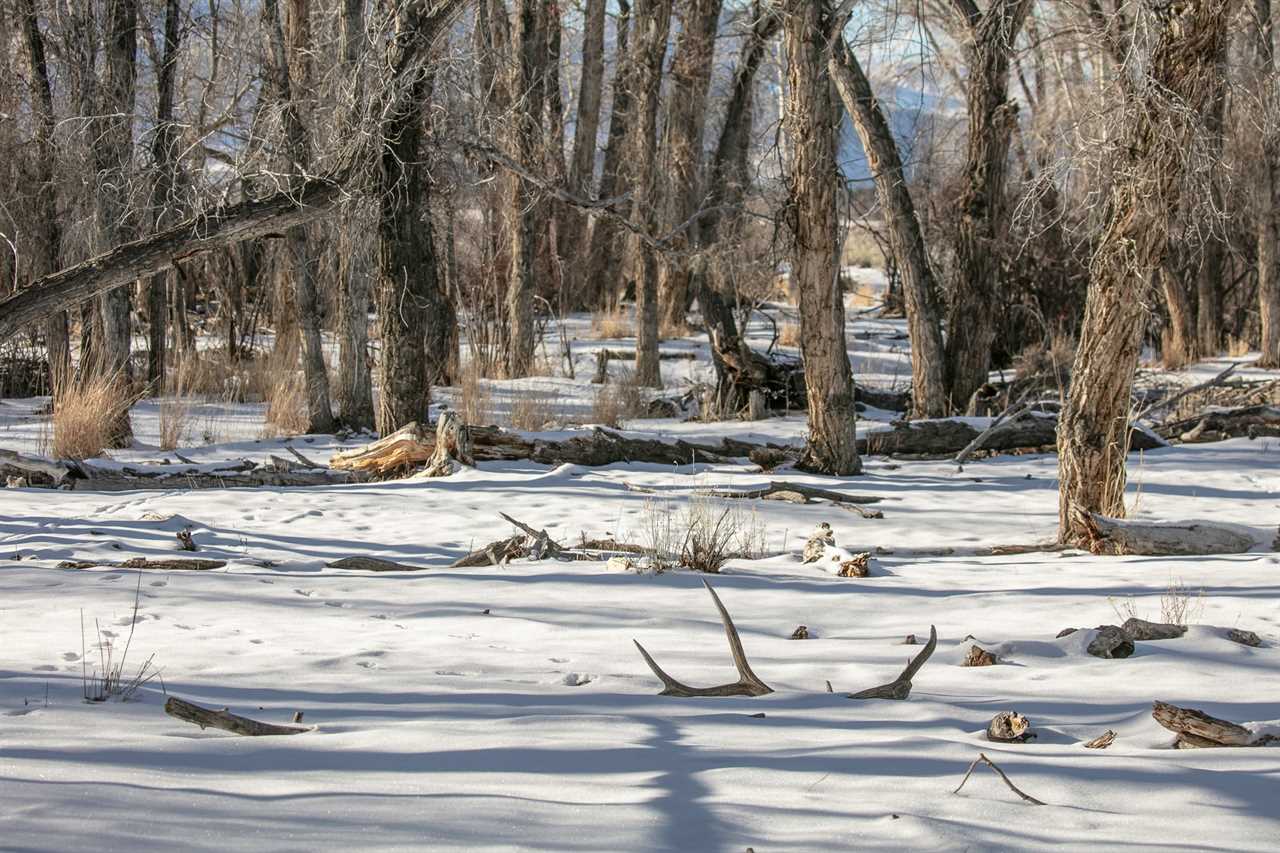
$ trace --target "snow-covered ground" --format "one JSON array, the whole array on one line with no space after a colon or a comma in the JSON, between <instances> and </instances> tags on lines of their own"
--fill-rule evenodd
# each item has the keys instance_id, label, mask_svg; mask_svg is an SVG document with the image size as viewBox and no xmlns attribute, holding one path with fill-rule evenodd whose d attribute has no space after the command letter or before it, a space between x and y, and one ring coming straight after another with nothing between
<instances>
[{"instance_id":1,"label":"snow-covered ground","mask_svg":"<svg viewBox=\"0 0 1280 853\"><path fill-rule=\"evenodd\" d=\"M1169 750L1171 735L1150 718L1154 698L1259 727L1280 725L1280 556L1269 550L1280 518L1280 439L1163 448L1131 459L1129 498L1137 517L1216 520L1250 527L1259 545L1251 554L1211 558L1101 558L1074 552L979 557L990 546L1047 541L1056 529L1055 458L1009 457L954 465L869 459L866 475L844 481L788 473L786 478L882 498L883 519L868 519L826 504L757 503L769 558L733 561L711 581L735 619L755 672L777 692L761 698L668 699L630 641L637 638L674 677L700 686L733 679L727 644L700 574L623 572L600 562L518 562L502 567L448 569L457 556L510 532L500 510L570 543L580 535L641 539L654 510L652 489L678 509L694 486L761 485L767 478L747 465L558 467L492 462L446 479L300 489L100 493L0 490L0 849L205 850L504 849L583 850L1076 849L1275 850L1280 842L1280 749ZM163 673L131 702L82 703L82 668L96 660L96 630L128 636L139 573L123 569L56 569L59 561L178 556L174 532L188 525L203 556L229 561L215 572L143 572L129 669L152 655ZM1176 584L1190 590L1193 628L1181 640L1142 643L1128 660L1100 660L1084 653L1083 635L1054 639L1060 629L1122 622L1125 608L1158 619L1161 595ZM183 723L162 713L166 693L267 721L287 723L298 710L315 730L294 737L244 738ZM847 580L798 558L804 539L819 521L831 524L841 547L878 552L872 578ZM802 440L802 416L745 424L629 423L638 434ZM925 637L936 624L940 643L907 701L850 701L841 694L892 680L915 649L901 644L907 634ZM181 451L202 461L272 453L283 440L261 438L261 410L243 404L220 442ZM856 367L885 386L910 374L901 339L851 337ZM35 402L5 401L0 447L37 450L41 428ZM1029 716L1038 739L1024 745L993 744L982 735L992 715L1010 709ZM1046 807L1026 804L981 767L959 795L950 793L980 751ZM382 556L423 570L372 574L325 568L325 562L354 554ZM134 410L140 446L118 458L157 459L155 408ZM555 379L570 400L587 392L593 342L584 341L578 381ZM972 637L1003 656L997 667L960 667ZM311 436L295 446L322 459L342 442ZM1225 639L1234 626L1259 633L1264 646L1250 649ZM1081 745L1109 728L1119 735L1106 751ZM705 362L663 362L664 371L705 371ZM855 322L858 334L886 328L880 321ZM803 623L813 639L787 639Z\"/></svg>"}]
</instances>

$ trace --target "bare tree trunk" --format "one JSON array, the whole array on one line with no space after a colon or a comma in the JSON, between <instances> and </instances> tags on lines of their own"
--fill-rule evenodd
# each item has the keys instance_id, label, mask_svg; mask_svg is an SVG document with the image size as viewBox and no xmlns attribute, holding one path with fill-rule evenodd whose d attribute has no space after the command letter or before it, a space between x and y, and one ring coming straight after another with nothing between
<instances>
[{"instance_id":1,"label":"bare tree trunk","mask_svg":"<svg viewBox=\"0 0 1280 853\"><path fill-rule=\"evenodd\" d=\"M53 109L52 93L42 34L40 30L35 0L23 0L21 9L31 67L30 84L32 105L35 113L36 168L39 185L36 208L36 230L39 244L32 261L32 278L39 278L53 273L60 267L62 234L58 216L56 186L54 180L56 169L56 154L53 143L56 120ZM51 392L55 397L60 394L71 374L71 359L68 315L66 311L57 311L46 320L44 326Z\"/></svg>"},{"instance_id":2,"label":"bare tree trunk","mask_svg":"<svg viewBox=\"0 0 1280 853\"><path fill-rule=\"evenodd\" d=\"M1223 286L1225 248L1219 223L1212 223L1205 237L1202 260L1196 277L1197 295L1197 331L1200 351L1204 357L1215 357L1222 349L1222 305L1221 294ZM1221 161L1224 146L1223 123L1226 96L1225 81L1222 81L1206 117L1207 135L1207 154L1215 164ZM1217 174L1211 178L1210 191L1215 212L1222 210L1222 195Z\"/></svg>"},{"instance_id":3,"label":"bare tree trunk","mask_svg":"<svg viewBox=\"0 0 1280 853\"><path fill-rule=\"evenodd\" d=\"M662 79L663 62L666 55L672 4L672 0L636 0L637 31L632 34L633 106L628 176L633 195L632 210L639 221L653 230L658 221L656 175L657 141L657 119ZM660 388L662 384L658 354L657 257L652 247L633 234L630 238L631 255L635 259L637 326L635 381L642 386Z\"/></svg>"},{"instance_id":4,"label":"bare tree trunk","mask_svg":"<svg viewBox=\"0 0 1280 853\"><path fill-rule=\"evenodd\" d=\"M1176 264L1177 254L1173 247L1169 247L1165 263L1156 271L1164 295L1169 316L1169 324L1162 341L1162 361L1166 368L1177 369L1197 360L1199 356L1199 342L1196 334L1195 315L1188 292L1178 270L1173 268Z\"/></svg>"},{"instance_id":5,"label":"bare tree trunk","mask_svg":"<svg viewBox=\"0 0 1280 853\"><path fill-rule=\"evenodd\" d=\"M856 444L856 415L854 389L846 343L843 300L837 273L838 241L837 187L842 185L834 154L839 115L829 81L827 34L831 31L833 14L829 0L786 0L783 6L785 43L788 61L788 95L785 118L789 146L792 150L789 184L789 205L784 219L791 224L794 240L792 272L799 293L802 355L804 360L809 426L804 463L809 470L840 476L856 474L862 470Z\"/></svg>"},{"instance_id":6,"label":"bare tree trunk","mask_svg":"<svg viewBox=\"0 0 1280 853\"><path fill-rule=\"evenodd\" d=\"M543 221L543 204L530 184L517 175L510 175L507 209L508 237L511 264L506 293L507 322L509 331L506 356L506 375L511 378L526 377L531 370L535 348L534 269L539 224ZM543 25L542 0L517 0L513 45L507 96L514 109L511 117L513 154L523 167L536 169L541 148L538 143L545 95L542 79L545 75L546 35Z\"/></svg>"},{"instance_id":7,"label":"bare tree trunk","mask_svg":"<svg viewBox=\"0 0 1280 853\"><path fill-rule=\"evenodd\" d=\"M1217 90L1232 0L1190 0L1158 20L1153 45L1125 96L1123 138L1115 153L1114 179L1107 196L1103 232L1092 259L1090 284L1068 401L1059 422L1059 536L1064 543L1088 543L1087 512L1122 518L1131 386L1147 314L1143 296L1167 248L1171 219L1181 204L1180 187L1194 134L1203 132L1203 118Z\"/></svg>"},{"instance_id":8,"label":"bare tree trunk","mask_svg":"<svg viewBox=\"0 0 1280 853\"><path fill-rule=\"evenodd\" d=\"M1271 368L1280 367L1280 133L1275 130L1273 117L1270 128L1262 134L1259 179L1257 190L1257 251L1261 357L1256 365ZM1261 109L1274 117L1277 106L1277 80L1274 43L1274 29L1271 0L1254 0L1257 45L1255 54L1259 79L1258 88Z\"/></svg>"},{"instance_id":9,"label":"bare tree trunk","mask_svg":"<svg viewBox=\"0 0 1280 853\"><path fill-rule=\"evenodd\" d=\"M372 392L372 381L368 360L369 275L366 264L356 262L358 234L364 224L358 215L339 223L339 315L338 319L339 355L335 396L341 420L346 427L354 430L371 429L375 424ZM342 61L352 88L351 92L342 94L357 103L364 95L356 72L364 36L363 0L343 0L341 43Z\"/></svg>"},{"instance_id":10,"label":"bare tree trunk","mask_svg":"<svg viewBox=\"0 0 1280 853\"><path fill-rule=\"evenodd\" d=\"M289 37L287 48L277 0L263 0L262 13L266 44L265 64L281 107L281 116L288 148L291 173L305 175L310 165L310 141L297 96L308 83L309 20L306 3L290 0ZM301 335L302 362L306 391L307 433L331 433L336 426L331 407L327 371L320 325L315 260L305 226L297 226L285 235L290 270L292 306Z\"/></svg>"},{"instance_id":11,"label":"bare tree trunk","mask_svg":"<svg viewBox=\"0 0 1280 853\"><path fill-rule=\"evenodd\" d=\"M613 198L628 188L621 167L631 123L631 96L632 58L629 48L631 9L628 0L620 0L615 43L615 68L608 135L598 194L601 199ZM617 257L618 229L613 221L605 217L598 217L593 220L588 239L584 241L582 268L586 277L582 296L586 306L599 307L602 301L610 301L611 291L616 291L620 272L616 268ZM622 202L618 207L621 213L627 213L628 204Z\"/></svg>"},{"instance_id":12,"label":"bare tree trunk","mask_svg":"<svg viewBox=\"0 0 1280 853\"><path fill-rule=\"evenodd\" d=\"M136 96L137 0L108 0L106 17L104 77L94 152L99 184L96 190L97 232L101 251L124 242L129 231L128 219L131 213L128 204L132 154L132 127ZM126 286L107 292L100 301L101 321L101 370L125 383L131 382L130 288ZM110 447L129 447L134 440L128 410L123 409L110 428Z\"/></svg>"},{"instance_id":13,"label":"bare tree trunk","mask_svg":"<svg viewBox=\"0 0 1280 853\"><path fill-rule=\"evenodd\" d=\"M175 200L178 134L174 122L175 74L180 35L179 21L180 11L178 0L166 0L161 61L156 73L157 101L157 124L153 139L151 154L156 175L152 193L153 225L155 230L162 230L172 225L177 218ZM148 342L148 383L157 394L163 389L167 358L167 320L169 309L168 292L170 273L164 272L151 277L147 286Z\"/></svg>"},{"instance_id":14,"label":"bare tree trunk","mask_svg":"<svg viewBox=\"0 0 1280 853\"><path fill-rule=\"evenodd\" d=\"M703 137L716 34L723 0L681 0L681 28L671 65L664 132L662 198L662 223L665 231L676 229L688 220L698 209L703 193L698 173L703 159ZM690 270L683 256L692 241L687 229L677 233L671 244L672 252L664 256L659 263L658 303L660 325L677 328L683 325L689 301Z\"/></svg>"},{"instance_id":15,"label":"bare tree trunk","mask_svg":"<svg viewBox=\"0 0 1280 853\"><path fill-rule=\"evenodd\" d=\"M898 269L905 298L912 359L912 414L916 417L943 418L948 412L946 389L944 381L943 341L939 319L938 295L923 235L907 185L905 172L892 131L866 76L842 35L837 33L832 46L831 74L863 147L887 227L891 252Z\"/></svg>"},{"instance_id":16,"label":"bare tree trunk","mask_svg":"<svg viewBox=\"0 0 1280 853\"><path fill-rule=\"evenodd\" d=\"M951 407L963 410L974 392L987 381L1001 274L1001 241L1008 230L1005 190L1008 154L1018 108L1008 97L1008 74L1015 43L1031 4L1030 0L991 0L986 11L980 14L973 0L953 0L967 27L968 42L965 47L968 70L966 93L968 136L964 186L957 204L956 265L948 314L946 356Z\"/></svg>"},{"instance_id":17,"label":"bare tree trunk","mask_svg":"<svg viewBox=\"0 0 1280 853\"><path fill-rule=\"evenodd\" d=\"M575 193L586 195L593 182L601 108L604 67L604 41L606 10L605 0L586 0L582 52L582 69L578 89L578 101L572 157L569 172L569 186Z\"/></svg>"}]
</instances>

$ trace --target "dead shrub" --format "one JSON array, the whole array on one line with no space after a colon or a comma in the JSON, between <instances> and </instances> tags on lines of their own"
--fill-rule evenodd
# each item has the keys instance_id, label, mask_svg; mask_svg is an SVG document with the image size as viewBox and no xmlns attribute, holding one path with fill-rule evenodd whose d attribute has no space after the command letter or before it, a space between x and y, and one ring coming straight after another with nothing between
<instances>
[{"instance_id":1,"label":"dead shrub","mask_svg":"<svg viewBox=\"0 0 1280 853\"><path fill-rule=\"evenodd\" d=\"M591 319L591 336L596 339L630 338L634 336L634 325L631 316L620 306L613 309L594 312Z\"/></svg>"},{"instance_id":2,"label":"dead shrub","mask_svg":"<svg viewBox=\"0 0 1280 853\"><path fill-rule=\"evenodd\" d=\"M289 370L292 366L254 353L246 353L233 363L221 349L182 354L169 377L170 392L176 395L217 399L226 402L261 402L267 400L279 370Z\"/></svg>"},{"instance_id":3,"label":"dead shrub","mask_svg":"<svg viewBox=\"0 0 1280 853\"><path fill-rule=\"evenodd\" d=\"M67 381L55 398L52 416L53 435L51 448L53 455L59 458L84 459L100 456L104 450L113 445L114 429L120 418L125 417L139 396L119 373L111 374L90 374Z\"/></svg>"},{"instance_id":4,"label":"dead shrub","mask_svg":"<svg viewBox=\"0 0 1280 853\"><path fill-rule=\"evenodd\" d=\"M265 399L267 404L264 437L270 437L297 435L305 433L309 426L305 381L300 371L292 369L282 371L276 375L275 381L266 389Z\"/></svg>"},{"instance_id":5,"label":"dead shrub","mask_svg":"<svg viewBox=\"0 0 1280 853\"><path fill-rule=\"evenodd\" d=\"M732 558L757 559L764 557L766 530L755 510L749 511L730 502L694 494L682 506L669 499L647 499L641 514L640 537L647 556L656 568L663 569L675 565L705 573L717 573Z\"/></svg>"},{"instance_id":6,"label":"dead shrub","mask_svg":"<svg viewBox=\"0 0 1280 853\"><path fill-rule=\"evenodd\" d=\"M1069 385L1071 370L1075 358L1076 342L1071 336L1055 332L1045 341L1028 346L1012 359L1015 373L1013 398L1021 396L1028 391L1051 391L1057 394L1064 394Z\"/></svg>"},{"instance_id":7,"label":"dead shrub","mask_svg":"<svg viewBox=\"0 0 1280 853\"><path fill-rule=\"evenodd\" d=\"M615 428L619 428L625 420L642 417L646 410L646 403L643 391L635 381L632 371L619 371L619 375L612 377L610 382L596 387L592 401L591 421L594 423Z\"/></svg>"},{"instance_id":8,"label":"dead shrub","mask_svg":"<svg viewBox=\"0 0 1280 853\"><path fill-rule=\"evenodd\" d=\"M187 400L181 397L173 397L161 401L159 405L159 414L160 450L176 450L189 436L191 424L191 408Z\"/></svg>"},{"instance_id":9,"label":"dead shrub","mask_svg":"<svg viewBox=\"0 0 1280 853\"><path fill-rule=\"evenodd\" d=\"M555 422L558 418L558 408L559 398L548 390L536 388L531 388L520 391L512 403L508 419L510 426L516 430L537 431L547 428L548 423Z\"/></svg>"},{"instance_id":10,"label":"dead shrub","mask_svg":"<svg viewBox=\"0 0 1280 853\"><path fill-rule=\"evenodd\" d=\"M664 316L661 320L659 330L659 338L663 340L669 340L687 337L691 334L691 329L687 322L686 318L682 317L677 321L672 321Z\"/></svg>"}]
</instances>

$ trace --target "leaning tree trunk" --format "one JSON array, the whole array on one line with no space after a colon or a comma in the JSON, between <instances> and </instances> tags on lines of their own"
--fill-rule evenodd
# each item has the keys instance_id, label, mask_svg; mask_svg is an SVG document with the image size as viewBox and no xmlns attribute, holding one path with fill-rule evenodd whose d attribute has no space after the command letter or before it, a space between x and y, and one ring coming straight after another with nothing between
<instances>
[{"instance_id":1,"label":"leaning tree trunk","mask_svg":"<svg viewBox=\"0 0 1280 853\"><path fill-rule=\"evenodd\" d=\"M837 188L842 185L834 156L839 117L827 74L827 40L832 12L828 0L787 0L783 8L789 91L785 116L787 135L792 152L786 220L791 224L794 242L792 272L799 294L802 350L808 405L809 430L804 463L810 470L837 475L857 474L861 467L856 444L854 390L845 336L843 299L837 274L838 241Z\"/></svg>"},{"instance_id":2,"label":"leaning tree trunk","mask_svg":"<svg viewBox=\"0 0 1280 853\"><path fill-rule=\"evenodd\" d=\"M946 416L947 405L943 366L943 339L939 321L937 287L930 265L923 234L906 181L905 172L891 128L863 70L840 33L832 41L831 74L861 142L875 185L878 199L888 230L891 253L897 265L905 298L912 359L912 407L914 416L932 418Z\"/></svg>"},{"instance_id":3,"label":"leaning tree trunk","mask_svg":"<svg viewBox=\"0 0 1280 853\"><path fill-rule=\"evenodd\" d=\"M1007 230L1006 178L1009 147L1019 107L1008 98L1008 74L1015 43L1031 4L1030 0L991 0L986 12L980 14L972 0L955 0L967 27L966 59L968 67L966 94L968 137L964 183L957 205L956 259L947 322L946 360L951 407L964 410L974 392L987 381L995 329L996 303L999 296L1001 242Z\"/></svg>"},{"instance_id":4,"label":"leaning tree trunk","mask_svg":"<svg viewBox=\"0 0 1280 853\"><path fill-rule=\"evenodd\" d=\"M1280 128L1276 128L1278 84L1276 70L1271 0L1254 0L1256 26L1259 103L1264 122L1259 163L1259 179L1257 189L1257 251L1261 357L1256 366L1271 368L1280 367Z\"/></svg>"},{"instance_id":5,"label":"leaning tree trunk","mask_svg":"<svg viewBox=\"0 0 1280 853\"><path fill-rule=\"evenodd\" d=\"M683 0L681 7L681 29L672 61L666 107L664 159L662 222L664 232L672 232L687 222L697 209L702 195L698 176L703 157L703 137L716 34L723 0ZM689 301L690 269L683 257L691 242L688 227L675 233L671 246L673 252L665 255L659 265L658 301L660 325L676 329L683 325Z\"/></svg>"},{"instance_id":6,"label":"leaning tree trunk","mask_svg":"<svg viewBox=\"0 0 1280 853\"><path fill-rule=\"evenodd\" d=\"M339 222L338 299L338 325L339 347L335 396L340 417L345 427L353 430L372 429L375 423L372 393L372 382L368 359L368 313L370 300L368 267L363 256L356 257L361 235L368 230L362 216L356 214ZM343 90L341 96L357 104L363 96L358 70L365 29L363 13L364 0L343 0L341 43L342 61L350 91Z\"/></svg>"},{"instance_id":7,"label":"leaning tree trunk","mask_svg":"<svg viewBox=\"0 0 1280 853\"><path fill-rule=\"evenodd\" d=\"M133 140L132 128L136 97L137 0L110 0L107 4L104 72L99 117L95 120L96 134L93 144L98 180L95 197L99 248L104 251L123 242L128 231L127 221L131 213L128 204ZM121 384L131 382L130 352L131 340L129 287L125 286L107 292L101 299L100 370ZM109 447L128 447L132 442L133 436L128 407L119 407L120 411L109 428Z\"/></svg>"},{"instance_id":8,"label":"leaning tree trunk","mask_svg":"<svg viewBox=\"0 0 1280 853\"><path fill-rule=\"evenodd\" d=\"M633 194L633 210L641 223L651 230L657 225L656 190L657 118L662 78L663 62L667 48L672 0L636 0L637 31L632 35L633 99L633 120L628 174ZM638 385L658 388L662 386L658 353L658 261L654 249L634 233L630 238L636 277L636 347L635 380Z\"/></svg>"},{"instance_id":9,"label":"leaning tree trunk","mask_svg":"<svg viewBox=\"0 0 1280 853\"><path fill-rule=\"evenodd\" d=\"M39 185L35 213L39 245L32 257L32 278L40 278L56 271L60 267L62 234L58 216L55 178L56 154L53 142L56 120L53 109L52 93L42 34L40 30L35 0L23 0L21 8L31 68L30 82L31 100L35 114L36 176ZM66 311L56 311L46 320L44 325L51 394L55 397L61 393L71 372L71 360L68 316Z\"/></svg>"},{"instance_id":10,"label":"leaning tree trunk","mask_svg":"<svg viewBox=\"0 0 1280 853\"><path fill-rule=\"evenodd\" d=\"M1090 284L1068 401L1059 423L1059 536L1064 543L1088 543L1088 512L1113 517L1124 516L1125 452L1128 442L1130 391L1147 316L1144 299L1152 275L1166 252L1171 220L1182 202L1180 190L1195 133L1203 132L1203 117L1218 87L1232 0L1191 0L1159 19L1150 54L1126 89L1122 113L1125 123L1114 157L1114 177L1106 201L1104 229L1092 259Z\"/></svg>"},{"instance_id":11,"label":"leaning tree trunk","mask_svg":"<svg viewBox=\"0 0 1280 853\"><path fill-rule=\"evenodd\" d=\"M536 319L534 309L535 281L534 268L539 225L543 221L544 209L533 187L519 175L511 174L508 178L507 222L510 269L506 293L507 328L506 375L512 379L526 376L531 372L535 348ZM507 95L513 111L510 120L513 153L523 168L536 169L540 152L539 138L544 103L542 79L545 73L546 38L540 0L518 0Z\"/></svg>"}]
</instances>

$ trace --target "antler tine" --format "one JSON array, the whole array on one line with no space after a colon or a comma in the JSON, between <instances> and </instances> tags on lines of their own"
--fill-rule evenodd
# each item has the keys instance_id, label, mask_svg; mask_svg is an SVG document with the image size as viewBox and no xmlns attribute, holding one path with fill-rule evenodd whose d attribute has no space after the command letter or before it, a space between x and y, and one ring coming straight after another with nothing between
<instances>
[{"instance_id":1,"label":"antler tine","mask_svg":"<svg viewBox=\"0 0 1280 853\"><path fill-rule=\"evenodd\" d=\"M639 642L632 639L653 674L661 680L665 688L658 694L682 697L727 696L761 696L774 691L759 679L750 668L737 631L727 610L709 584L704 580L705 585L721 615L735 665L740 677L737 682L711 687L701 688L685 685L666 674Z\"/></svg>"},{"instance_id":2,"label":"antler tine","mask_svg":"<svg viewBox=\"0 0 1280 853\"><path fill-rule=\"evenodd\" d=\"M888 699L905 700L910 694L912 687L912 678L928 659L936 648L937 640L936 627L931 625L930 639L923 649L914 657L899 676L893 682L850 694L846 694L846 698L853 699Z\"/></svg>"},{"instance_id":3,"label":"antler tine","mask_svg":"<svg viewBox=\"0 0 1280 853\"><path fill-rule=\"evenodd\" d=\"M703 579L704 586L711 596L720 614L732 655L735 667L740 675L740 683L748 684L761 691L760 695L771 693L772 689L755 675L749 664L737 630L727 610L709 582Z\"/></svg>"},{"instance_id":4,"label":"antler tine","mask_svg":"<svg viewBox=\"0 0 1280 853\"><path fill-rule=\"evenodd\" d=\"M937 641L936 627L931 624L931 632L929 640L921 651L913 658L900 675L897 680L910 682L914 676L936 649Z\"/></svg>"},{"instance_id":5,"label":"antler tine","mask_svg":"<svg viewBox=\"0 0 1280 853\"><path fill-rule=\"evenodd\" d=\"M658 695L689 696L698 696L696 689L683 684L665 673L651 656L638 641L633 639L634 643L645 661L651 670L664 684L664 690Z\"/></svg>"}]
</instances>

